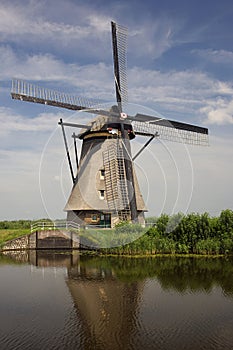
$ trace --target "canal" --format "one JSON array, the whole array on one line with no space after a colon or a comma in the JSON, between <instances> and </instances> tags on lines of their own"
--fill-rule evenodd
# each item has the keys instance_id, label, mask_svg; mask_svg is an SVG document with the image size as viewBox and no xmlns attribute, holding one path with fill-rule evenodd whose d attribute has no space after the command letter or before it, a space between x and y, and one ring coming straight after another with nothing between
<instances>
[{"instance_id":1,"label":"canal","mask_svg":"<svg viewBox=\"0 0 233 350\"><path fill-rule=\"evenodd\" d=\"M229 258L184 258L166 257L140 258L102 257L74 252L30 251L32 252L12 252L7 255L0 255L0 350L31 349L35 350L50 349L152 349L186 349L190 350L199 349L233 349L233 260Z\"/></svg>"}]
</instances>

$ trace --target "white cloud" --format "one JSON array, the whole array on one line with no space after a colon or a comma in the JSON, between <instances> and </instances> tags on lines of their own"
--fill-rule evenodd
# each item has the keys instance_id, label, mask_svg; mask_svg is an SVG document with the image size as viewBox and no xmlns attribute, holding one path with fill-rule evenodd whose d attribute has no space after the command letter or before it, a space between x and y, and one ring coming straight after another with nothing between
<instances>
[{"instance_id":1,"label":"white cloud","mask_svg":"<svg viewBox=\"0 0 233 350\"><path fill-rule=\"evenodd\" d=\"M190 147L190 155L193 163L194 173L194 191L190 210L200 212L208 211L212 215L219 215L220 211L228 208L232 208L233 188L231 185L233 170L233 165L232 161L233 153L233 143L232 138L222 137L218 137L214 135L211 135L210 142L210 147L203 148L195 147Z\"/></svg>"},{"instance_id":2,"label":"white cloud","mask_svg":"<svg viewBox=\"0 0 233 350\"><path fill-rule=\"evenodd\" d=\"M1 38L3 39L10 38L16 41L20 39L20 35L32 35L43 36L47 39L52 36L56 37L59 36L65 37L68 39L80 38L78 40L89 37L91 33L101 33L107 30L107 17L101 16L90 15L86 17L85 25L78 25L66 24L60 21L56 22L48 18L48 11L46 14L46 6L39 5L38 2L33 1L24 5L17 3L4 3L0 4L0 14L1 18L0 27Z\"/></svg>"},{"instance_id":3,"label":"white cloud","mask_svg":"<svg viewBox=\"0 0 233 350\"><path fill-rule=\"evenodd\" d=\"M181 113L181 116L193 116L194 124L196 118L203 119L209 123L224 124L232 123L232 112L233 90L231 84L214 79L202 72L196 71L174 71L163 73L158 71L144 70L136 67L129 71L130 91L132 101L146 104L151 103L168 112L173 112L174 114Z\"/></svg>"},{"instance_id":4,"label":"white cloud","mask_svg":"<svg viewBox=\"0 0 233 350\"><path fill-rule=\"evenodd\" d=\"M1 217L6 219L35 217L37 210L42 215L43 209L38 210L41 206L38 186L38 169L40 157L37 152L29 150L28 151L17 149L19 150L4 150L0 149L1 167L0 171L1 179L0 185L1 199Z\"/></svg>"},{"instance_id":5,"label":"white cloud","mask_svg":"<svg viewBox=\"0 0 233 350\"><path fill-rule=\"evenodd\" d=\"M58 11L59 4L53 5L54 9L51 9L51 3L30 1L24 5L17 3L0 3L0 14L1 18L0 27L0 42L4 43L8 42L19 47L24 50L30 47L31 51L38 51L38 46L43 51L60 51L62 55L71 54L76 57L91 57L99 59L104 56L111 57L111 52L105 44L108 40L110 46L110 30L109 17L99 13L83 4L76 5L70 2L65 5L64 3L60 4L60 10L68 5L67 17ZM73 18L74 25L72 22L71 18ZM97 41L100 45L96 45Z\"/></svg>"},{"instance_id":6,"label":"white cloud","mask_svg":"<svg viewBox=\"0 0 233 350\"><path fill-rule=\"evenodd\" d=\"M56 83L59 82L61 86L60 90L62 91L62 86L78 87L79 91L92 97L93 98L104 98L112 99L114 91L113 72L113 68L103 63L84 65L70 63L66 63L50 54L46 54L18 56L9 46L0 46L0 63L2 71L1 78L3 80L8 80L14 77L34 81L52 81Z\"/></svg>"},{"instance_id":7,"label":"white cloud","mask_svg":"<svg viewBox=\"0 0 233 350\"><path fill-rule=\"evenodd\" d=\"M1 18L0 29L0 42L4 43L8 41L11 43L15 43L20 47L30 46L37 49L39 44L40 50L43 48L49 50L63 50L63 54L69 52L76 57L89 57L106 60L110 62L112 56L110 30L110 20L116 17L120 18L124 22L126 13L130 11L129 5L122 5L112 4L111 10L101 11L94 5L78 3L58 1L55 7L51 3L46 1L42 2L28 1L25 5L12 2L8 3L4 2L0 4L0 14ZM157 18L147 18L147 20L142 19L135 23L131 18L127 18L127 24L129 28L130 45L128 46L129 52L132 56L132 59L145 57L151 61L159 57L175 44L174 36L181 30L183 24L183 20L164 15Z\"/></svg>"},{"instance_id":8,"label":"white cloud","mask_svg":"<svg viewBox=\"0 0 233 350\"><path fill-rule=\"evenodd\" d=\"M143 23L140 23L140 28L137 29L137 27L129 31L129 39L130 43L129 50L132 50L133 47L133 53L134 57L145 57L149 60L153 60L159 57L170 48L173 46L173 37L174 33L179 25L175 21L170 18L163 18L158 19L154 19L154 21L147 21Z\"/></svg>"},{"instance_id":9,"label":"white cloud","mask_svg":"<svg viewBox=\"0 0 233 350\"><path fill-rule=\"evenodd\" d=\"M233 63L233 52L221 49L220 50L208 49L201 49L197 50L192 50L192 53L197 55L201 57L210 62L224 64L228 64L232 65Z\"/></svg>"},{"instance_id":10,"label":"white cloud","mask_svg":"<svg viewBox=\"0 0 233 350\"><path fill-rule=\"evenodd\" d=\"M58 120L63 116L62 113L42 113L38 114L35 118L25 118L24 116L16 114L12 109L4 107L0 107L0 125L1 123L0 133L1 137L8 135L13 132L15 133L20 132L27 132L34 131L38 132L52 131L57 124Z\"/></svg>"},{"instance_id":11,"label":"white cloud","mask_svg":"<svg viewBox=\"0 0 233 350\"><path fill-rule=\"evenodd\" d=\"M207 123L212 124L216 124L220 125L227 124L233 124L233 99L229 101L223 98L218 98L216 99L211 101L207 101L207 105L199 110L199 111L207 116Z\"/></svg>"},{"instance_id":12,"label":"white cloud","mask_svg":"<svg viewBox=\"0 0 233 350\"><path fill-rule=\"evenodd\" d=\"M1 180L0 185L1 201L1 217L7 219L34 218L49 217L55 218L64 216L63 209L66 199L56 178L61 178L61 163L64 162L63 181L68 177L69 190L71 186L68 170L67 159L66 160L61 130L57 126L58 118L63 115L52 113L42 113L34 118L25 118L24 116L14 113L10 108L0 108L0 121L1 125L0 134L1 144L0 155L1 163L0 172ZM70 136L67 144L71 144ZM44 204L42 199L46 199Z\"/></svg>"}]
</instances>

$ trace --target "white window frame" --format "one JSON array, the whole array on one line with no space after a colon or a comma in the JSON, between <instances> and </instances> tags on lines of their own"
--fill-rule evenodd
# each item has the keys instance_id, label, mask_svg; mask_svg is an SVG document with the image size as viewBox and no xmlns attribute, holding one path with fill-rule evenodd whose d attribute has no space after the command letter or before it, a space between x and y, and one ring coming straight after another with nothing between
<instances>
[{"instance_id":1,"label":"white window frame","mask_svg":"<svg viewBox=\"0 0 233 350\"><path fill-rule=\"evenodd\" d=\"M100 172L100 179L103 180L105 179L105 173L105 169L101 169ZM104 174L104 175L102 175L102 171Z\"/></svg>"}]
</instances>

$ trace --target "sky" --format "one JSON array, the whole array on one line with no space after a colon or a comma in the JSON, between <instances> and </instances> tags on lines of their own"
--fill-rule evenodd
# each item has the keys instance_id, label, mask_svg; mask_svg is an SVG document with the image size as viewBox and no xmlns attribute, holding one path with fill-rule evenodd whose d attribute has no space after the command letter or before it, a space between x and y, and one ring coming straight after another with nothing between
<instances>
[{"instance_id":1,"label":"sky","mask_svg":"<svg viewBox=\"0 0 233 350\"><path fill-rule=\"evenodd\" d=\"M0 220L52 218L65 218L64 208L72 186L61 131L57 124L60 118L66 121L88 122L90 116L54 107L12 100L10 94L12 77L24 79L41 86L86 97L101 99L111 104L115 101L110 24L112 20L128 28L128 41L127 64L129 102L132 110L203 126L209 129L209 147L189 146L155 139L138 158L135 165L140 185L150 216L157 216L164 212L171 214L179 212L209 212L213 217L228 208L233 209L233 189L232 185L233 163L233 23L233 4L231 0L192 1L178 0L113 1L45 0L6 1L0 0L0 142ZM138 136L132 144L132 151L134 155L146 140ZM72 140L68 129L68 142L73 155ZM81 146L79 142L78 147L80 154Z\"/></svg>"}]
</instances>

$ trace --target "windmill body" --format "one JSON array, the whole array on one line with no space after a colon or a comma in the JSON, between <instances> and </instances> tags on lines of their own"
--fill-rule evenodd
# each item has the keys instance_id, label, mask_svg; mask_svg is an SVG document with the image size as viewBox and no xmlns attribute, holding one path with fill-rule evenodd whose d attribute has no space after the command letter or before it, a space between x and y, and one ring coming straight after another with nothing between
<instances>
[{"instance_id":1,"label":"windmill body","mask_svg":"<svg viewBox=\"0 0 233 350\"><path fill-rule=\"evenodd\" d=\"M67 212L67 220L77 222L81 225L97 225L103 227L112 227L120 221L131 221L132 216L130 203L135 197L136 207L136 221L144 225L145 223L144 213L146 209L139 187L135 171L133 165L133 171L132 178L127 179L125 168L125 162L131 159L125 159L124 154L125 142L123 145L121 134L121 128L120 124L109 121L107 117L97 117L92 123L91 130L81 132L78 138L82 140L82 149L76 178L69 198L65 208ZM135 137L131 124L123 124L124 129L128 136L129 141ZM130 148L126 151L130 152Z\"/></svg>"},{"instance_id":2,"label":"windmill body","mask_svg":"<svg viewBox=\"0 0 233 350\"><path fill-rule=\"evenodd\" d=\"M101 107L98 101L46 89L18 79L13 79L11 95L13 99L43 104L77 111L82 110L97 116L87 125L76 123L63 122L61 118L59 124L61 125L67 157L73 184L72 190L65 207L68 221L73 221L83 225L99 225L103 227L112 227L120 221L130 221L145 224L144 214L147 210L141 194L136 175L134 161L156 136L161 139L195 145L208 145L208 129L190 124L149 115L138 114L131 116L124 112L127 96L126 49L127 30L111 21L114 70L114 75L117 105L107 110ZM74 172L65 131L66 126L74 128L79 132L73 134L74 147L77 166L77 170ZM149 138L136 155L132 156L130 144L137 135L144 136ZM82 147L80 159L78 159L76 139L82 140Z\"/></svg>"}]
</instances>

